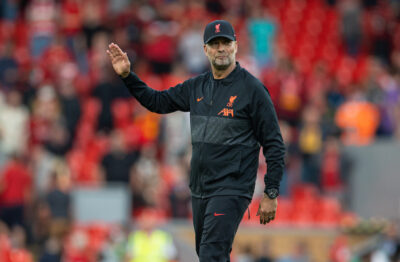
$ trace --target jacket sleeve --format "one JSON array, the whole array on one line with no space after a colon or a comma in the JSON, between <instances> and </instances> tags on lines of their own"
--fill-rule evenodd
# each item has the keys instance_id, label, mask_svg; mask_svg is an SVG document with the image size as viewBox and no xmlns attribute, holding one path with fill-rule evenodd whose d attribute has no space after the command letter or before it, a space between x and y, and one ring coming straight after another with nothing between
<instances>
[{"instance_id":1,"label":"jacket sleeve","mask_svg":"<svg viewBox=\"0 0 400 262\"><path fill-rule=\"evenodd\" d=\"M126 78L121 78L125 85L129 91L140 103L142 105L152 112L163 114L169 113L180 110L186 112L190 110L189 95L190 79L182 83L168 89L164 91L159 91L152 89L145 84L135 73L131 72Z\"/></svg>"},{"instance_id":2,"label":"jacket sleeve","mask_svg":"<svg viewBox=\"0 0 400 262\"><path fill-rule=\"evenodd\" d=\"M280 182L283 174L284 164L285 149L276 113L270 96L266 88L260 83L256 83L255 91L252 94L250 104L250 114L253 128L257 139L263 148L263 153L266 159L267 167L267 174L264 175L265 189L275 188L279 190Z\"/></svg>"}]
</instances>

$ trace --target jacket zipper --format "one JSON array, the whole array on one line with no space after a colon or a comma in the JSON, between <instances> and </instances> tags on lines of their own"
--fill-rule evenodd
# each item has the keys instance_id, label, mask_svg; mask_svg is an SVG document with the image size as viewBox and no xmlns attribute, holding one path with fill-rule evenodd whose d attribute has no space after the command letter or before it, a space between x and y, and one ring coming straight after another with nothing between
<instances>
[{"instance_id":1,"label":"jacket zipper","mask_svg":"<svg viewBox=\"0 0 400 262\"><path fill-rule=\"evenodd\" d=\"M203 134L202 142L201 159L200 163L203 165L204 154L203 153L204 145L204 141L207 128L212 109L213 103L214 92L215 88L214 85L215 83L213 79L211 79L211 98L209 110L207 116L206 123ZM201 196L202 200L204 198L203 193L203 188L204 176L203 174L200 178L200 180Z\"/></svg>"}]
</instances>

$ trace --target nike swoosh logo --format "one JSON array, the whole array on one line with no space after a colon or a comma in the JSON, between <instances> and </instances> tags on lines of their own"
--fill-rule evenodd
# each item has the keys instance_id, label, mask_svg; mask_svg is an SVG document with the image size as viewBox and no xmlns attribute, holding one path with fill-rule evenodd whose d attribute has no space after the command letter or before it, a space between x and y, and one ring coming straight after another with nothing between
<instances>
[{"instance_id":1,"label":"nike swoosh logo","mask_svg":"<svg viewBox=\"0 0 400 262\"><path fill-rule=\"evenodd\" d=\"M197 97L197 102L199 102L204 98L202 97L198 98Z\"/></svg>"},{"instance_id":2,"label":"nike swoosh logo","mask_svg":"<svg viewBox=\"0 0 400 262\"><path fill-rule=\"evenodd\" d=\"M220 216L225 215L225 214L214 213L214 216Z\"/></svg>"}]
</instances>

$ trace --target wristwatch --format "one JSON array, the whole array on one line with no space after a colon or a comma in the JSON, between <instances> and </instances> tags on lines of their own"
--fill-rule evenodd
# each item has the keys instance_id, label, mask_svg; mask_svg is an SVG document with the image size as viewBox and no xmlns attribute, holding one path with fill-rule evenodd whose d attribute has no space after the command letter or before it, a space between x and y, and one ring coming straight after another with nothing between
<instances>
[{"instance_id":1,"label":"wristwatch","mask_svg":"<svg viewBox=\"0 0 400 262\"><path fill-rule=\"evenodd\" d=\"M278 197L279 195L279 190L275 188L269 188L271 189L267 189L265 192L265 196L266 194L270 199L274 199Z\"/></svg>"}]
</instances>

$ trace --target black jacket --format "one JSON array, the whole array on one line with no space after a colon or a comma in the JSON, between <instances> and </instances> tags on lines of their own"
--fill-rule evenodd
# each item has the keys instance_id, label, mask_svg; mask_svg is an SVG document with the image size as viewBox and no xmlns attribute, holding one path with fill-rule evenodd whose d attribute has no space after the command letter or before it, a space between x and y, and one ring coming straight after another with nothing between
<instances>
[{"instance_id":1,"label":"black jacket","mask_svg":"<svg viewBox=\"0 0 400 262\"><path fill-rule=\"evenodd\" d=\"M262 146L268 167L268 171L264 179L266 188L278 188L283 172L285 151L275 111L269 94L263 84L237 63L236 67L225 79L215 80L211 72L201 74L165 91L157 91L150 88L133 73L123 79L130 92L141 104L152 112L161 113L168 113L176 111L190 111L192 151L190 186L193 197L208 197L218 195L239 195L252 198L254 190L258 164L260 145Z\"/></svg>"}]
</instances>

